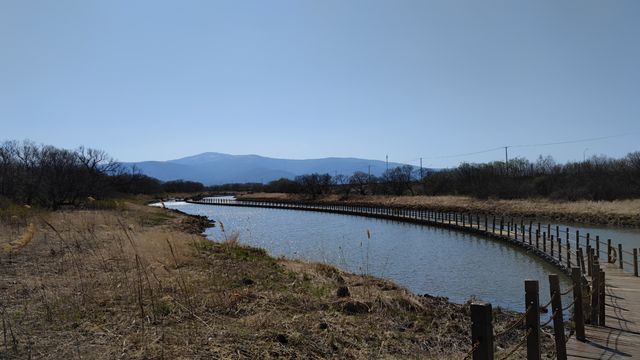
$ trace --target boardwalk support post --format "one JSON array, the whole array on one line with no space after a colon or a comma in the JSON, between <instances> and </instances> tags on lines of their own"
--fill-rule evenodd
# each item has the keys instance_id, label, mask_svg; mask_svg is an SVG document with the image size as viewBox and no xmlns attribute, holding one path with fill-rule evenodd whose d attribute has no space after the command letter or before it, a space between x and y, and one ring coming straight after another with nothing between
<instances>
[{"instance_id":1,"label":"boardwalk support post","mask_svg":"<svg viewBox=\"0 0 640 360\"><path fill-rule=\"evenodd\" d=\"M476 348L472 355L472 360L493 360L494 357L492 314L492 304L485 302L473 302L471 306L472 336L472 348Z\"/></svg>"},{"instance_id":2,"label":"boardwalk support post","mask_svg":"<svg viewBox=\"0 0 640 360\"><path fill-rule=\"evenodd\" d=\"M559 279L558 274L549 274L549 280L551 301L554 333L556 352L556 358L559 360L566 360L567 358L564 328L562 303Z\"/></svg>"},{"instance_id":3,"label":"boardwalk support post","mask_svg":"<svg viewBox=\"0 0 640 360\"><path fill-rule=\"evenodd\" d=\"M527 360L540 360L541 357L540 352L540 328L539 305L539 285L537 280L525 280L525 301L526 323L526 328L529 333L527 337Z\"/></svg>"}]
</instances>

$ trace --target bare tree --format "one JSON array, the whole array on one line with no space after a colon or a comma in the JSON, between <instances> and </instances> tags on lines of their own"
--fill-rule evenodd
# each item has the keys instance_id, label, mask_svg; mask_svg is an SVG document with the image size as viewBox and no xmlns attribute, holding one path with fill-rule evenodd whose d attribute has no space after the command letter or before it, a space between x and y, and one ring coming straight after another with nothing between
<instances>
[{"instance_id":1,"label":"bare tree","mask_svg":"<svg viewBox=\"0 0 640 360\"><path fill-rule=\"evenodd\" d=\"M349 179L349 183L356 188L360 195L366 195L366 191L369 184L370 178L368 174L361 171L355 171Z\"/></svg>"},{"instance_id":2,"label":"bare tree","mask_svg":"<svg viewBox=\"0 0 640 360\"><path fill-rule=\"evenodd\" d=\"M385 184L390 192L396 195L403 195L407 190L413 195L415 194L411 185L415 181L414 168L409 165L402 165L388 170L383 173L382 178Z\"/></svg>"}]
</instances>

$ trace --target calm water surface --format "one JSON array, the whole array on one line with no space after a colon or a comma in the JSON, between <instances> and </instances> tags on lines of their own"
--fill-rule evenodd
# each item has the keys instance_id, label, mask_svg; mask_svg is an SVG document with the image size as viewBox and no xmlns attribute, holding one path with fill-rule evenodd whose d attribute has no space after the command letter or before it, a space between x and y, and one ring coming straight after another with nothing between
<instances>
[{"instance_id":1,"label":"calm water surface","mask_svg":"<svg viewBox=\"0 0 640 360\"><path fill-rule=\"evenodd\" d=\"M611 239L615 247L619 243L623 245L623 249L627 251L632 251L633 248L640 248L640 229L636 228L621 228L613 227L597 226L582 224L559 224L561 231L561 236L564 236L564 232L566 228L570 228L570 238L575 241L575 229L579 229L583 236L589 233L592 240L594 242L597 234L602 242L606 243L607 239ZM555 227L551 232L555 235Z\"/></svg>"},{"instance_id":2,"label":"calm water surface","mask_svg":"<svg viewBox=\"0 0 640 360\"><path fill-rule=\"evenodd\" d=\"M404 286L417 294L428 294L448 297L453 302L462 303L472 297L488 301L495 305L519 311L524 309L524 279L536 279L540 281L542 304L549 298L548 274L558 272L555 268L519 249L477 236L428 226L355 216L294 210L250 208L240 207L190 204L182 202L172 202L164 205L191 214L204 215L218 222L223 222L227 235L234 231L240 232L240 243L266 249L271 255L333 264L347 271L386 278ZM207 229L206 234L212 240L225 239L220 226ZM569 279L561 276L561 285L564 290L570 286Z\"/></svg>"}]
</instances>

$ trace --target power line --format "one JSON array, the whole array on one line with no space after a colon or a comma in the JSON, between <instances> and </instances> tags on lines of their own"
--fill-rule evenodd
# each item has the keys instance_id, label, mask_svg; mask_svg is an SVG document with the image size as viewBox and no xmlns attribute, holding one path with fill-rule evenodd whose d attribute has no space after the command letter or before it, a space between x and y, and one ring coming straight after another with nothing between
<instances>
[{"instance_id":1,"label":"power line","mask_svg":"<svg viewBox=\"0 0 640 360\"><path fill-rule=\"evenodd\" d=\"M428 157L423 157L423 159L440 159L462 157L492 152L500 150L505 150L505 153L508 148L536 147L550 146L557 145L580 143L597 141L602 140L622 137L632 135L635 133L627 133L625 134L620 134L598 137L582 139L553 142L533 144L528 144L510 145L497 147L479 151L464 153L448 155L444 155Z\"/></svg>"},{"instance_id":2,"label":"power line","mask_svg":"<svg viewBox=\"0 0 640 360\"><path fill-rule=\"evenodd\" d=\"M633 135L633 133L628 133L624 134L620 134L591 138L575 140L562 141L558 142L542 143L536 144L516 145L512 145L508 147L528 147L547 146L558 145L578 143L589 142L608 139L617 138L626 136Z\"/></svg>"},{"instance_id":3,"label":"power line","mask_svg":"<svg viewBox=\"0 0 640 360\"><path fill-rule=\"evenodd\" d=\"M461 157L479 154L491 152L504 149L504 146L500 146L502 147L498 147L474 152L457 154L453 155L446 155L427 157L423 157L423 159L437 159L448 158Z\"/></svg>"}]
</instances>

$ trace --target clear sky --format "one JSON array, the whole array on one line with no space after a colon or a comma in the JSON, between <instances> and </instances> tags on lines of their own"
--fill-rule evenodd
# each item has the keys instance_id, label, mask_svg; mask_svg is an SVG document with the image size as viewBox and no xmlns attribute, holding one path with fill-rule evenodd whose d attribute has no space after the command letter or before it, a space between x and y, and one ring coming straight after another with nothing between
<instances>
[{"instance_id":1,"label":"clear sky","mask_svg":"<svg viewBox=\"0 0 640 360\"><path fill-rule=\"evenodd\" d=\"M523 1L401 0L181 1L1 0L0 5L0 140L23 139L69 148L83 145L101 149L122 161L163 160L209 151L291 158L311 158L335 156L372 158L416 164L421 156L426 166L441 167L468 161L502 160L505 152L500 150L459 157L433 157L474 152L509 145L549 143L616 135L628 135L595 141L551 146L514 147L509 156L552 155L562 162L596 154L621 156L640 147L640 0Z\"/></svg>"}]
</instances>

